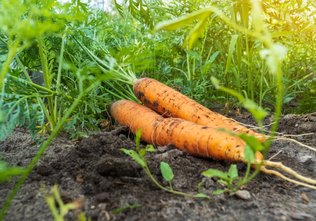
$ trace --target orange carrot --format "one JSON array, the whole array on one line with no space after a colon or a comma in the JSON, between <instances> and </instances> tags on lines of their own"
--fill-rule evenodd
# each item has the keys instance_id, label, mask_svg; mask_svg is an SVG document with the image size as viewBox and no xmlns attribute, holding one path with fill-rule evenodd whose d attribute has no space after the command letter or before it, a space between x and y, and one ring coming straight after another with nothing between
<instances>
[{"instance_id":1,"label":"orange carrot","mask_svg":"<svg viewBox=\"0 0 316 221\"><path fill-rule=\"evenodd\" d=\"M111 115L120 125L128 126L134 134L138 129L142 129L142 138L145 142L157 145L166 145L171 144L178 148L196 156L208 157L219 160L234 161L241 161L245 162L244 157L245 142L239 138L230 135L225 132L206 126L200 125L178 118L164 118L152 110L146 107L129 100L120 100L111 105ZM263 158L260 152L256 152L256 156L257 160L262 160Z\"/></svg>"},{"instance_id":2,"label":"orange carrot","mask_svg":"<svg viewBox=\"0 0 316 221\"><path fill-rule=\"evenodd\" d=\"M264 141L268 138L264 135L256 132L241 125L237 122L220 114L214 112L210 110L193 100L187 97L179 92L156 80L149 78L141 78L135 82L133 87L135 95L142 101L144 105L150 108L160 114L167 117L175 117L183 119L202 125L218 129L221 128L232 131L236 133L245 133L249 135L253 135L261 141Z\"/></svg>"}]
</instances>

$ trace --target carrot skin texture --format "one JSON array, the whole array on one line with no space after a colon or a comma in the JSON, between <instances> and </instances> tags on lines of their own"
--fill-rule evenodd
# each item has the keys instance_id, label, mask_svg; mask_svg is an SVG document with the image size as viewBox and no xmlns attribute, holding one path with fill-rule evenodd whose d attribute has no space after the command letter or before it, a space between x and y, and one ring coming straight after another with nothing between
<instances>
[{"instance_id":1,"label":"carrot skin texture","mask_svg":"<svg viewBox=\"0 0 316 221\"><path fill-rule=\"evenodd\" d=\"M141 105L137 105L133 102L128 100L119 100L111 105L111 116L120 124L129 127L134 134L140 128L142 132L142 139L148 143L152 143L152 132L154 127L155 122L159 121L162 117L153 111L147 108L140 108Z\"/></svg>"},{"instance_id":2,"label":"carrot skin texture","mask_svg":"<svg viewBox=\"0 0 316 221\"><path fill-rule=\"evenodd\" d=\"M142 138L145 142L157 145L167 145L171 144L178 148L191 154L197 156L207 157L219 160L238 162L244 161L244 154L245 142L239 138L230 135L225 132L212 128L177 118L165 118L148 108L132 101L124 100L120 100L111 105L111 116L120 124L129 127L134 134L140 128L142 131ZM263 156L259 153L256 153L257 159L261 160Z\"/></svg>"},{"instance_id":3,"label":"carrot skin texture","mask_svg":"<svg viewBox=\"0 0 316 221\"><path fill-rule=\"evenodd\" d=\"M166 117L174 117L184 119L198 124L207 126L215 128L223 128L238 133L244 133L255 136L257 138L262 142L268 138L264 135L256 132L243 126L236 122L220 114L214 112L191 99L177 91L162 83L154 79L148 78L142 78L137 80L134 84L133 89L136 96L142 101L144 105L150 108L160 114Z\"/></svg>"}]
</instances>

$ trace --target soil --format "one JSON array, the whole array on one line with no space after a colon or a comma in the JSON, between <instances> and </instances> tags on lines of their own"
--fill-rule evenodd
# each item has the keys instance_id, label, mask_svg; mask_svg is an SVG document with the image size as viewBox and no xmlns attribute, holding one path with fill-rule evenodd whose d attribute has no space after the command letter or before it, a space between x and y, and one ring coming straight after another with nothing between
<instances>
[{"instance_id":1,"label":"soil","mask_svg":"<svg viewBox=\"0 0 316 221\"><path fill-rule=\"evenodd\" d=\"M71 142L66 136L60 136L54 141L21 188L8 211L5 220L9 221L48 221L53 219L46 203L45 198L53 185L57 184L64 203L75 202L80 202L81 208L72 211L66 215L66 220L76 220L80 210L93 220L182 220L288 220L316 220L316 191L292 184L279 178L270 175L260 174L237 195L224 194L213 196L211 200L186 198L165 192L154 185L149 179L142 169L127 156L123 154L120 148L135 148L133 137L126 128L118 127L116 129L93 134L87 138ZM201 180L200 188L206 193L210 193L214 190L221 187L214 179L206 179L200 173L209 168L225 170L229 168L230 163L194 157L171 147L159 147L156 152L148 154L147 158L150 169L160 182L167 186L160 173L159 164L162 161L168 162L173 169L175 177L173 181L173 188L188 193L197 193L198 187ZM305 175L316 178L316 153L293 142L281 140L273 143L270 154L274 161L279 161ZM25 166L36 153L38 146L24 129L19 128L5 141L0 143L0 151L3 159L12 165ZM305 115L287 115L283 117L278 132L293 134L314 133L309 135L294 138L308 145L316 147L316 113ZM13 186L15 179L9 182L0 184L0 207ZM253 123L250 117L246 115L234 116L240 121L249 124ZM245 165L237 164L241 176L245 170Z\"/></svg>"}]
</instances>

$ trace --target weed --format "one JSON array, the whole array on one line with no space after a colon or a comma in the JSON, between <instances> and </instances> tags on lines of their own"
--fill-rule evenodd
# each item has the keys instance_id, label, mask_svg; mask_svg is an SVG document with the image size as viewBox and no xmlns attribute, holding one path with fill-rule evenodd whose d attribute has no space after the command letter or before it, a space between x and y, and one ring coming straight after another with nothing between
<instances>
[{"instance_id":1,"label":"weed","mask_svg":"<svg viewBox=\"0 0 316 221\"><path fill-rule=\"evenodd\" d=\"M48 206L55 221L63 221L65 220L65 216L72 210L78 209L83 206L82 205L82 201L78 200L70 203L65 204L62 199L57 185L54 185L51 189L51 194L47 196L46 197L46 202ZM90 221L91 219L86 217L82 211L78 216L78 221Z\"/></svg>"},{"instance_id":2,"label":"weed","mask_svg":"<svg viewBox=\"0 0 316 221\"><path fill-rule=\"evenodd\" d=\"M121 150L127 155L131 157L145 172L149 178L156 186L165 191L174 194L192 198L205 198L210 199L210 197L205 194L201 192L200 192L196 194L191 194L175 190L172 186L172 181L174 177L172 169L169 164L165 162L161 162L160 164L160 168L163 178L169 183L169 187L164 186L154 177L149 168L145 157L148 152L154 152L155 150L153 146L148 144L145 148L141 148L140 143L141 134L141 130L137 130L135 138L136 152L135 150L122 148Z\"/></svg>"},{"instance_id":3,"label":"weed","mask_svg":"<svg viewBox=\"0 0 316 221\"><path fill-rule=\"evenodd\" d=\"M116 215L128 210L133 209L141 208L143 206L139 204L126 204L128 205L118 208L117 208L113 210L112 209L112 214Z\"/></svg>"},{"instance_id":4,"label":"weed","mask_svg":"<svg viewBox=\"0 0 316 221\"><path fill-rule=\"evenodd\" d=\"M9 181L12 177L22 175L24 171L24 169L20 167L13 167L9 166L6 162L0 160L0 183L2 182Z\"/></svg>"},{"instance_id":5,"label":"weed","mask_svg":"<svg viewBox=\"0 0 316 221\"><path fill-rule=\"evenodd\" d=\"M238 177L238 173L237 166L234 164L232 164L229 169L228 172L223 172L219 170L215 169L209 169L203 172L202 171L202 175L208 178L210 178L215 177L219 179L218 182L226 186L228 188L226 189L218 189L213 191L212 193L215 195L216 195L229 191L229 192L233 192L237 190L238 188L234 187L233 183Z\"/></svg>"}]
</instances>

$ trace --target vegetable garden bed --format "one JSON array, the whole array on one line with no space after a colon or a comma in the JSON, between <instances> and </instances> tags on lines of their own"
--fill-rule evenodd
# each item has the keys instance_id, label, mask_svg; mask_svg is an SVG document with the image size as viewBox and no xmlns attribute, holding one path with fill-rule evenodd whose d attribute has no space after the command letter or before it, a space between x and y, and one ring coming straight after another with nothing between
<instances>
[{"instance_id":1,"label":"vegetable garden bed","mask_svg":"<svg viewBox=\"0 0 316 221\"><path fill-rule=\"evenodd\" d=\"M82 0L55 1L17 0L0 0L0 53L0 220L76 220L80 221L101 220L316 220L315 140L316 122L316 28L316 4L312 1L295 1L227 0L221 1L131 0L113 1L105 12ZM232 120L215 113L217 104L225 116L232 110ZM131 129L109 123L114 121ZM289 113L302 115L284 115Z\"/></svg>"},{"instance_id":2,"label":"vegetable garden bed","mask_svg":"<svg viewBox=\"0 0 316 221\"><path fill-rule=\"evenodd\" d=\"M53 220L45 199L54 184L58 184L61 197L64 203L78 202L78 209L72 210L65 216L70 220L75 220L81 210L92 220L316 220L316 191L302 187L297 186L275 177L263 174L259 175L236 195L232 196L223 194L211 196L211 199L195 199L178 196L162 191L154 185L140 167L119 149L124 148L135 148L134 138L127 128L116 127L111 130L93 134L81 140L72 141L61 135L55 140L26 181L12 203L5 220L33 220ZM168 162L172 168L175 176L173 182L174 188L187 193L196 193L199 187L206 193L222 187L216 181L201 176L201 172L209 168L216 168L222 170L228 169L230 163L193 157L172 147L159 147L155 153L148 154L147 162L154 176L165 185L159 169L159 163L163 161ZM309 176L314 176L316 167L316 157L314 152L288 141L275 141L268 156L274 156L273 160L280 161L303 174ZM32 140L29 134L23 128L19 128L5 141L0 143L0 151L4 153L4 160L13 165L25 166L37 151L37 145ZM310 135L294 137L298 140L312 146L316 146L316 113L304 115L287 115L282 118L279 131L288 134L314 133ZM14 182L0 183L0 199L4 199ZM248 115L233 116L241 122L253 123ZM238 164L239 171L245 171L245 165Z\"/></svg>"}]
</instances>

